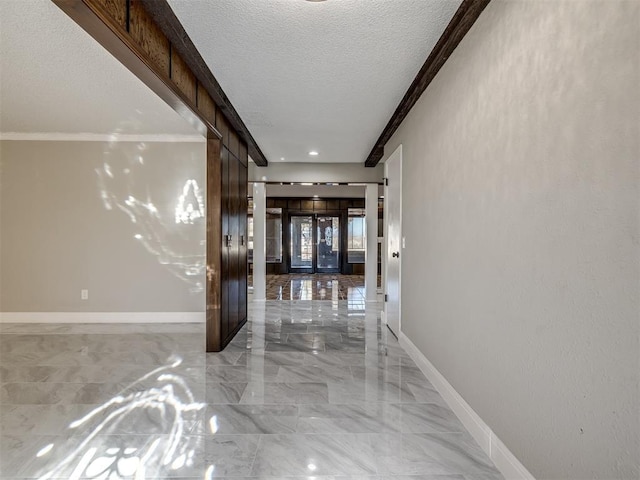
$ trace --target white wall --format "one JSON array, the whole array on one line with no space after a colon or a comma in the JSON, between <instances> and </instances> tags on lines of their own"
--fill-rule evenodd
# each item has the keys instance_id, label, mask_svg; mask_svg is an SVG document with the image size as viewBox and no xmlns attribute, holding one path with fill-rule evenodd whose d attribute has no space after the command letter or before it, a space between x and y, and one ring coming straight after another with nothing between
<instances>
[{"instance_id":1,"label":"white wall","mask_svg":"<svg viewBox=\"0 0 640 480\"><path fill-rule=\"evenodd\" d=\"M382 165L372 168L364 167L364 163L293 163L270 161L268 167L259 167L250 161L248 175L249 181L280 182L341 182L376 183L381 181L383 177L383 169Z\"/></svg>"},{"instance_id":2,"label":"white wall","mask_svg":"<svg viewBox=\"0 0 640 480\"><path fill-rule=\"evenodd\" d=\"M204 190L206 164L205 143L186 143L2 141L0 147L0 312L204 312L204 301L205 221L199 218L192 224L176 223L175 210L186 182L193 179ZM80 289L89 289L89 300L81 300ZM4 319L35 317L3 314ZM191 190L185 202L197 202Z\"/></svg>"},{"instance_id":3,"label":"white wall","mask_svg":"<svg viewBox=\"0 0 640 480\"><path fill-rule=\"evenodd\" d=\"M403 222L406 247L402 272L403 331L537 479L628 479L640 477L639 315L640 271L639 185L640 135L640 2L612 0L492 1L386 146L386 156L403 144Z\"/></svg>"}]
</instances>

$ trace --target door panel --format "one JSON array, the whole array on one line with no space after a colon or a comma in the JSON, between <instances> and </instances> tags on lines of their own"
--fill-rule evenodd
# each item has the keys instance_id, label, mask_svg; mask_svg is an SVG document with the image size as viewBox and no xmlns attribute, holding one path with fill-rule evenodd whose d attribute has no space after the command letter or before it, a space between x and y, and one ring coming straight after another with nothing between
<instances>
[{"instance_id":1,"label":"door panel","mask_svg":"<svg viewBox=\"0 0 640 480\"><path fill-rule=\"evenodd\" d=\"M291 215L290 220L290 267L292 271L297 272L312 273L314 260L313 216L309 215Z\"/></svg>"},{"instance_id":2,"label":"door panel","mask_svg":"<svg viewBox=\"0 0 640 480\"><path fill-rule=\"evenodd\" d=\"M340 272L340 216L318 216L316 220L316 271L321 273Z\"/></svg>"},{"instance_id":3,"label":"door panel","mask_svg":"<svg viewBox=\"0 0 640 480\"><path fill-rule=\"evenodd\" d=\"M221 333L222 343L224 344L231 331L229 327L229 313L230 299L229 294L230 272L230 250L229 246L230 224L230 209L229 156L229 152L224 146L221 153L222 165L221 171L222 189L222 271L221 298Z\"/></svg>"},{"instance_id":4,"label":"door panel","mask_svg":"<svg viewBox=\"0 0 640 480\"><path fill-rule=\"evenodd\" d=\"M239 230L239 212L240 208L239 201L239 162L237 158L230 154L229 158L230 210L230 222L229 229L231 237L229 252L230 264L229 299L230 299L229 312L229 326L230 332L234 332L238 326L240 320L238 317L239 311L238 307L239 291L239 245L240 241Z\"/></svg>"},{"instance_id":5,"label":"door panel","mask_svg":"<svg viewBox=\"0 0 640 480\"><path fill-rule=\"evenodd\" d=\"M385 163L385 176L388 180L385 190L384 222L385 226L386 255L385 291L387 298L385 305L385 316L388 328L397 336L399 336L401 327L401 276L402 254L401 250L402 228L402 147L400 146Z\"/></svg>"},{"instance_id":6,"label":"door panel","mask_svg":"<svg viewBox=\"0 0 640 480\"><path fill-rule=\"evenodd\" d=\"M223 283L221 258L222 252L222 212L221 149L221 143L219 139L209 138L207 142L206 214L207 218L206 257L207 262L206 275L206 352L220 351L223 347L221 332L221 287Z\"/></svg>"}]
</instances>

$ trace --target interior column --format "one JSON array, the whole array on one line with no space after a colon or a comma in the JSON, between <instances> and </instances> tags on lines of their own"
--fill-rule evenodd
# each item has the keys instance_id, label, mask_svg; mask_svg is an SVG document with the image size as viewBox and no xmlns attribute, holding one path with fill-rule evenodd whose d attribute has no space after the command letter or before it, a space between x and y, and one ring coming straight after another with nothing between
<instances>
[{"instance_id":1,"label":"interior column","mask_svg":"<svg viewBox=\"0 0 640 480\"><path fill-rule=\"evenodd\" d=\"M253 300L265 301L266 297L266 188L265 183L253 182Z\"/></svg>"}]
</instances>

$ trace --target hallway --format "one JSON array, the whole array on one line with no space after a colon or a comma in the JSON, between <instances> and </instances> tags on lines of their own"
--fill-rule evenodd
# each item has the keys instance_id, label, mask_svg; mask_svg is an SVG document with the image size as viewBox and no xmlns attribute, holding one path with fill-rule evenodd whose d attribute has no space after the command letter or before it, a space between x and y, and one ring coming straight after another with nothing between
<instances>
[{"instance_id":1,"label":"hallway","mask_svg":"<svg viewBox=\"0 0 640 480\"><path fill-rule=\"evenodd\" d=\"M502 478L439 395L379 320L379 305L365 311L363 302L333 301L272 301L251 304L249 322L222 354L202 354L204 325L187 324L75 325L0 324L1 478L234 478L399 479L495 480Z\"/></svg>"}]
</instances>

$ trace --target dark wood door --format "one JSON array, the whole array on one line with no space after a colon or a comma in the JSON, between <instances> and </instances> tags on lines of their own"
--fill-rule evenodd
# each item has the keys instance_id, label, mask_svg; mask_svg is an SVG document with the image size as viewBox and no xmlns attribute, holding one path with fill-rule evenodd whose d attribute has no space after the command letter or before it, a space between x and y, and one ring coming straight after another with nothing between
<instances>
[{"instance_id":1,"label":"dark wood door","mask_svg":"<svg viewBox=\"0 0 640 480\"><path fill-rule=\"evenodd\" d=\"M223 144L220 151L220 229L221 233L220 256L220 308L219 321L220 331L219 342L212 341L207 347L209 351L221 351L231 340L247 321L247 233L247 181L248 177L246 145L236 149L237 156ZM211 178L209 183L215 186L215 179ZM244 159L237 157L244 155Z\"/></svg>"},{"instance_id":2,"label":"dark wood door","mask_svg":"<svg viewBox=\"0 0 640 480\"><path fill-rule=\"evenodd\" d=\"M222 190L222 255L221 262L222 266L221 301L221 340L225 345L231 331L229 322L231 297L229 289L231 278L231 252L230 248L231 236L230 207L231 203L230 198L231 187L230 182L230 158L229 151L223 147L221 154L221 160L222 166L221 170Z\"/></svg>"},{"instance_id":3,"label":"dark wood door","mask_svg":"<svg viewBox=\"0 0 640 480\"><path fill-rule=\"evenodd\" d=\"M240 164L238 159L230 154L229 159L229 183L230 187L229 198L229 235L230 235L228 248L229 252L229 280L228 284L229 298L229 332L235 333L240 323L238 303L239 295L239 280L240 275L238 262L239 262L240 228L239 222L240 206L239 168Z\"/></svg>"}]
</instances>

